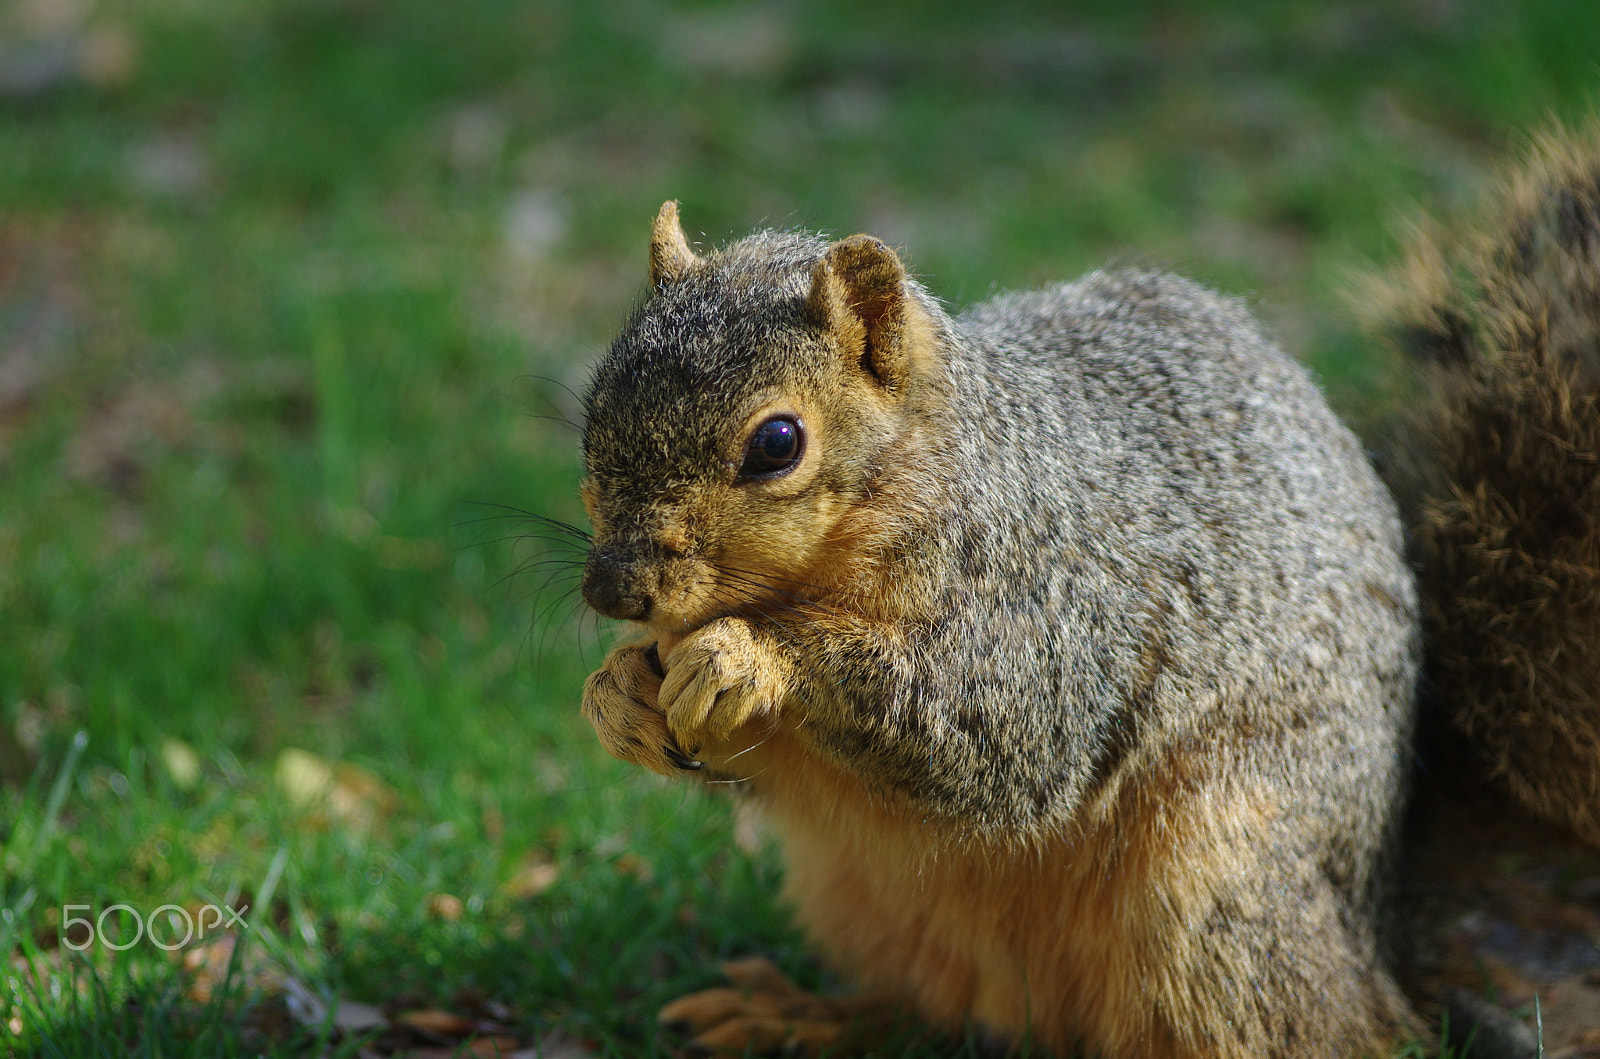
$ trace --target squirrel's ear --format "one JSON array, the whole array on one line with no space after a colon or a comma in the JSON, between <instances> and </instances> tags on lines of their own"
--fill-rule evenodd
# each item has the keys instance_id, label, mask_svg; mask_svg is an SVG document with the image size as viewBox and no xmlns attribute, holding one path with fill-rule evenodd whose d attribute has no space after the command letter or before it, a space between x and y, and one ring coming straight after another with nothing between
<instances>
[{"instance_id":1,"label":"squirrel's ear","mask_svg":"<svg viewBox=\"0 0 1600 1059\"><path fill-rule=\"evenodd\" d=\"M650 279L653 286L658 287L681 279L700 260L690 246L679 221L677 200L669 200L663 204L652 225L652 237L650 251Z\"/></svg>"},{"instance_id":2,"label":"squirrel's ear","mask_svg":"<svg viewBox=\"0 0 1600 1059\"><path fill-rule=\"evenodd\" d=\"M895 253L882 241L860 233L832 245L814 270L808 304L825 327L835 334L846 351L859 357L859 363L887 389L898 390L907 380L910 363L906 331L906 271Z\"/></svg>"}]
</instances>

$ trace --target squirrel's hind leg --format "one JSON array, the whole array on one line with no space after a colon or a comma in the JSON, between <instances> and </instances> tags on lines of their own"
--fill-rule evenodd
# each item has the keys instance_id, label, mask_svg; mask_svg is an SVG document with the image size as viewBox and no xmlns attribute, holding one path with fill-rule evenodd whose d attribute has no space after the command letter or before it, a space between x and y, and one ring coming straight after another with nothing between
<instances>
[{"instance_id":1,"label":"squirrel's hind leg","mask_svg":"<svg viewBox=\"0 0 1600 1059\"><path fill-rule=\"evenodd\" d=\"M780 1054L786 1056L818 1056L824 1054L851 1054L887 1034L896 1020L897 1010L889 1003L863 997L824 997L802 991L769 961L758 957L724 963L721 970L733 985L690 994L664 1006L657 1019L669 1031L687 1038L690 1053L719 1056Z\"/></svg>"}]
</instances>

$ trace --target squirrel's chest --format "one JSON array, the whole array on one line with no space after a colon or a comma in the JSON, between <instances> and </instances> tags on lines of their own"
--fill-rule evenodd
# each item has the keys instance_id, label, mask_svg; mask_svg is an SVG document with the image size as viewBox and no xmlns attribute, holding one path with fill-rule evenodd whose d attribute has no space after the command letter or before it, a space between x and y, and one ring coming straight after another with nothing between
<instances>
[{"instance_id":1,"label":"squirrel's chest","mask_svg":"<svg viewBox=\"0 0 1600 1059\"><path fill-rule=\"evenodd\" d=\"M874 790L796 747L772 747L785 763L767 771L760 799L764 817L782 844L786 867L785 892L804 928L840 971L869 993L881 993L911 1006L925 1019L956 1031L969 1019L1014 1040L1046 1029L1118 1021L1123 1005L1135 1005L1162 917L1152 904L1173 905L1162 880L1127 876L1164 872L1143 849L1129 848L1129 827L1090 829L1084 835L1014 850L947 840L912 808ZM1072 1041L1043 1042L1064 1049Z\"/></svg>"}]
</instances>

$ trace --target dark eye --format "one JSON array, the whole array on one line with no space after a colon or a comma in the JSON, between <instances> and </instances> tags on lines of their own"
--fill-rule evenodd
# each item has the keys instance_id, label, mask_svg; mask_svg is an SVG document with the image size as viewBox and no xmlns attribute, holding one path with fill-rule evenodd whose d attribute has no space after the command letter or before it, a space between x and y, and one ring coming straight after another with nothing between
<instances>
[{"instance_id":1,"label":"dark eye","mask_svg":"<svg viewBox=\"0 0 1600 1059\"><path fill-rule=\"evenodd\" d=\"M804 431L798 419L791 416L778 416L763 422L751 436L739 473L742 478L774 477L792 469L799 461L804 449Z\"/></svg>"}]
</instances>

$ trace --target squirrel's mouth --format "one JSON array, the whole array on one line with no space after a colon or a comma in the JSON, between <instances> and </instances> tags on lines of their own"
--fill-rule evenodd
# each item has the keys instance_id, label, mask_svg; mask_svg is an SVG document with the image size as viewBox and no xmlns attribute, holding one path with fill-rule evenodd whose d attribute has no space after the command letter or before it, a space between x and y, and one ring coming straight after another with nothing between
<instances>
[{"instance_id":1,"label":"squirrel's mouth","mask_svg":"<svg viewBox=\"0 0 1600 1059\"><path fill-rule=\"evenodd\" d=\"M680 641L708 623L735 612L728 607L700 608L665 613L658 608L641 624L647 633L654 636L660 658L665 664L671 651Z\"/></svg>"},{"instance_id":2,"label":"squirrel's mouth","mask_svg":"<svg viewBox=\"0 0 1600 1059\"><path fill-rule=\"evenodd\" d=\"M650 630L657 633L655 647L659 663L664 666L672 650L692 629L671 629L659 632L653 625Z\"/></svg>"}]
</instances>

